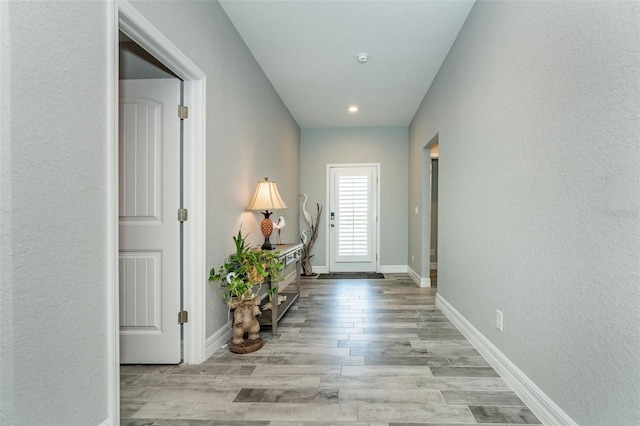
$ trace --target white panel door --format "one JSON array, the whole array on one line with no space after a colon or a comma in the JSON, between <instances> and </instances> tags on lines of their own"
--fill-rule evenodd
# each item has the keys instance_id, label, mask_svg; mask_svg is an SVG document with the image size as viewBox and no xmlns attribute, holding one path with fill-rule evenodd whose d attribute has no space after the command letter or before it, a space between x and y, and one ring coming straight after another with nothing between
<instances>
[{"instance_id":1,"label":"white panel door","mask_svg":"<svg viewBox=\"0 0 640 426\"><path fill-rule=\"evenodd\" d=\"M179 313L180 307L180 225L176 217L180 201L180 123L176 112L180 99L180 81L176 79L155 79L151 80L120 80L119 143L119 185L120 247L119 270L120 310L119 314L120 334L120 363L176 364L181 361Z\"/></svg>"},{"instance_id":2,"label":"white panel door","mask_svg":"<svg viewBox=\"0 0 640 426\"><path fill-rule=\"evenodd\" d=\"M351 167L331 166L329 170L330 202L329 216L330 272L376 272L377 240L376 236L377 226L377 166L355 166Z\"/></svg>"}]
</instances>

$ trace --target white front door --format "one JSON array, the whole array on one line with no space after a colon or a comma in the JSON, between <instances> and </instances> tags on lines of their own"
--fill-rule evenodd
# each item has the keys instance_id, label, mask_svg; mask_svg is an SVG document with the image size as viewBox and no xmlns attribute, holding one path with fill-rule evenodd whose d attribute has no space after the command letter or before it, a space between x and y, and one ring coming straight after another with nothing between
<instances>
[{"instance_id":1,"label":"white front door","mask_svg":"<svg viewBox=\"0 0 640 426\"><path fill-rule=\"evenodd\" d=\"M181 361L180 328L178 317L180 306L180 224L176 217L180 203L180 122L177 111L180 100L180 81L176 79L155 79L151 80L120 80L119 145L119 206L120 228L119 280L120 302L119 318L120 330L120 363L176 364Z\"/></svg>"},{"instance_id":2,"label":"white front door","mask_svg":"<svg viewBox=\"0 0 640 426\"><path fill-rule=\"evenodd\" d=\"M377 267L377 191L378 165L365 165L361 166L353 165L346 166L329 165L329 222L330 272L375 272Z\"/></svg>"}]
</instances>

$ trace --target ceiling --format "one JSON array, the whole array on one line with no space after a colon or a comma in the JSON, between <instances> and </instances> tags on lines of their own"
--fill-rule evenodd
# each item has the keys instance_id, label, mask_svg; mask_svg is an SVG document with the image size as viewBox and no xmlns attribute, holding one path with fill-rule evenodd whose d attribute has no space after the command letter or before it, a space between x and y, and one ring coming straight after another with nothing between
<instances>
[{"instance_id":1,"label":"ceiling","mask_svg":"<svg viewBox=\"0 0 640 426\"><path fill-rule=\"evenodd\" d=\"M301 128L334 127L408 126L453 43L475 0L442 1L422 0L341 0L325 1L303 0L220 0L222 6L278 93ZM368 62L361 64L357 61L357 54L368 53ZM355 113L348 112L348 106L356 105L360 110Z\"/></svg>"}]
</instances>

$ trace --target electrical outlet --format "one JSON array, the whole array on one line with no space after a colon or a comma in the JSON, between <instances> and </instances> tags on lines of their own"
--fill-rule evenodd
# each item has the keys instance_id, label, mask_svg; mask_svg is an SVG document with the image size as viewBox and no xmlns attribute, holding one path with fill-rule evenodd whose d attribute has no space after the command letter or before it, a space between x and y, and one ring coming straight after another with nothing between
<instances>
[{"instance_id":1,"label":"electrical outlet","mask_svg":"<svg viewBox=\"0 0 640 426\"><path fill-rule=\"evenodd\" d=\"M411 261L414 262L415 261L414 254L412 254L411 257Z\"/></svg>"},{"instance_id":2,"label":"electrical outlet","mask_svg":"<svg viewBox=\"0 0 640 426\"><path fill-rule=\"evenodd\" d=\"M500 331L502 332L503 330L503 314L500 310L496 310L496 328Z\"/></svg>"}]
</instances>

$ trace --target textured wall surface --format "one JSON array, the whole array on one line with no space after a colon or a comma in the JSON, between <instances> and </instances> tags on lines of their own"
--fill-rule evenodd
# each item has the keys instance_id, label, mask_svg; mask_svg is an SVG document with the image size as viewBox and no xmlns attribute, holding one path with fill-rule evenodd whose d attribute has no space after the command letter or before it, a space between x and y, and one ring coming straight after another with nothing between
<instances>
[{"instance_id":1,"label":"textured wall surface","mask_svg":"<svg viewBox=\"0 0 640 426\"><path fill-rule=\"evenodd\" d=\"M2 49L0 87L2 91L1 144L1 245L0 324L2 336L0 371L0 423L27 425L86 425L102 423L107 416L106 262L106 127L107 12L108 2L42 2L0 2ZM231 238L241 224L253 242L261 242L258 214L243 212L258 181L265 175L277 181L282 195L290 209L276 213L288 219L282 240L295 241L298 235L299 151L299 129L217 2L135 2L136 7L207 74L207 184L208 205L207 263L218 265L233 248ZM227 323L227 307L221 302L218 288L209 288L207 330L209 335ZM202 285L207 285L208 271L202 271Z\"/></svg>"},{"instance_id":2,"label":"textured wall surface","mask_svg":"<svg viewBox=\"0 0 640 426\"><path fill-rule=\"evenodd\" d=\"M315 212L315 203L319 203L326 208L326 165L332 163L380 163L380 234L380 265L406 265L407 253L407 202L408 127L388 127L384 128L348 128L302 129L300 159L300 190L308 194L309 200L307 207L308 212ZM312 265L328 267L329 262L326 258L326 230L321 227L313 251ZM326 209L321 220L325 219Z\"/></svg>"},{"instance_id":3,"label":"textured wall surface","mask_svg":"<svg viewBox=\"0 0 640 426\"><path fill-rule=\"evenodd\" d=\"M98 425L107 418L107 364L106 307L107 303L106 242L106 68L106 3L86 2L43 2L2 2L2 122L2 217L0 308L2 349L0 363L0 423L10 425Z\"/></svg>"},{"instance_id":4,"label":"textured wall surface","mask_svg":"<svg viewBox=\"0 0 640 426\"><path fill-rule=\"evenodd\" d=\"M579 425L640 425L640 211L640 5L636 2L477 2L410 127L410 200L420 199L421 190L419 154L428 141L439 131L439 292ZM410 221L410 247L419 247L420 224ZM494 327L496 308L504 312L504 333Z\"/></svg>"},{"instance_id":5,"label":"textured wall surface","mask_svg":"<svg viewBox=\"0 0 640 426\"><path fill-rule=\"evenodd\" d=\"M166 2L132 1L133 5L157 28L207 75L207 264L209 268L220 265L234 249L232 237L241 226L252 244L261 244L264 240L259 227L263 215L245 211L258 181L267 176L276 182L288 209L275 212L273 219L283 216L287 224L281 235L283 242L295 242L298 238L299 149L300 130L219 4L213 1L176 1ZM207 318L207 337L227 323L228 309L220 297L220 289L207 283L208 271L203 271L203 285L208 285Z\"/></svg>"}]
</instances>

